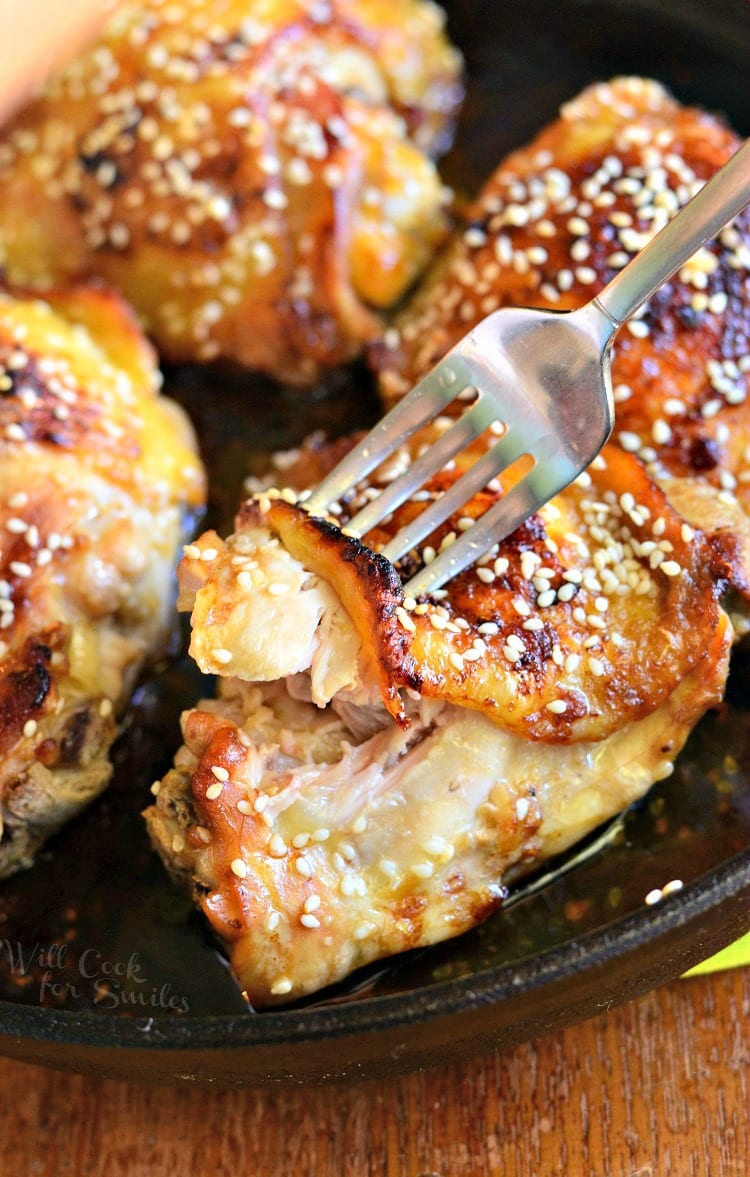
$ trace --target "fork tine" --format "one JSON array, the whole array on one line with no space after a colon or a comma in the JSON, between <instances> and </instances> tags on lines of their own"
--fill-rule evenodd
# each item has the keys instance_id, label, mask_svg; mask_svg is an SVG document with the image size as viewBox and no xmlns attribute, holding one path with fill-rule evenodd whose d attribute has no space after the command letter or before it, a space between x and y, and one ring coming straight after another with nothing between
<instances>
[{"instance_id":1,"label":"fork tine","mask_svg":"<svg viewBox=\"0 0 750 1177\"><path fill-rule=\"evenodd\" d=\"M471 369L457 353L449 352L443 361L426 375L338 464L335 468L318 486L306 501L306 507L312 514L321 512L360 482L401 444L460 395L465 388L473 385Z\"/></svg>"},{"instance_id":2,"label":"fork tine","mask_svg":"<svg viewBox=\"0 0 750 1177\"><path fill-rule=\"evenodd\" d=\"M486 454L474 463L464 475L383 547L382 552L391 562L395 562L416 546L500 472L528 451L528 443L520 430L510 430L499 439Z\"/></svg>"},{"instance_id":3,"label":"fork tine","mask_svg":"<svg viewBox=\"0 0 750 1177\"><path fill-rule=\"evenodd\" d=\"M487 429L496 419L496 412L488 398L481 397L437 441L427 447L420 457L415 460L402 475L394 479L376 498L371 501L350 520L345 529L350 534L364 535L380 522L423 485L433 475L444 467L456 454Z\"/></svg>"},{"instance_id":4,"label":"fork tine","mask_svg":"<svg viewBox=\"0 0 750 1177\"><path fill-rule=\"evenodd\" d=\"M433 591L477 561L495 544L510 534L530 516L572 481L579 473L578 466L556 450L554 454L554 482L550 483L550 473L539 464L530 471L502 498L486 511L478 521L453 544L417 573L404 587L405 593L416 598ZM548 438L549 445L554 446L555 438ZM462 478L452 490L464 483Z\"/></svg>"}]
</instances>

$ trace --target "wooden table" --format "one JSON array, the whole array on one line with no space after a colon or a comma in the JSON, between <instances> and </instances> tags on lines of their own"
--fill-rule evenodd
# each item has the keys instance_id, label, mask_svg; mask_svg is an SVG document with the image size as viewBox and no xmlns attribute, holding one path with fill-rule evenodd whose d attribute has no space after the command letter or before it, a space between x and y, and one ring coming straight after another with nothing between
<instances>
[{"instance_id":1,"label":"wooden table","mask_svg":"<svg viewBox=\"0 0 750 1177\"><path fill-rule=\"evenodd\" d=\"M502 1054L446 1066L442 1070L383 1081L280 1091L221 1091L213 1089L149 1089L115 1081L99 1081L0 1060L1 1177L230 1177L558 1177L745 1177L750 1171L750 968L675 983L587 1023Z\"/></svg>"}]
</instances>

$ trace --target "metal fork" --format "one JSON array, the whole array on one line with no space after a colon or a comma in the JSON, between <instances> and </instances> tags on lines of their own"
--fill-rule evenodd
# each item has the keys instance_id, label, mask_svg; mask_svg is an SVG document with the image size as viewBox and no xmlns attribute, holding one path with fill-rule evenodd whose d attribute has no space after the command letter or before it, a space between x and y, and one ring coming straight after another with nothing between
<instances>
[{"instance_id":1,"label":"metal fork","mask_svg":"<svg viewBox=\"0 0 750 1177\"><path fill-rule=\"evenodd\" d=\"M363 536L409 498L474 439L498 421L505 428L498 440L451 486L387 543L382 552L392 563L400 560L487 484L523 456L534 462L528 472L466 531L405 584L405 592L414 598L435 590L476 561L570 483L591 463L609 437L615 420L610 371L611 344L618 329L676 271L750 202L750 139L601 292L581 309L569 312L503 308L481 321L361 440L313 492L304 505L313 514L321 514L350 491L408 439L468 389L473 402L444 434L346 524L347 533Z\"/></svg>"}]
</instances>

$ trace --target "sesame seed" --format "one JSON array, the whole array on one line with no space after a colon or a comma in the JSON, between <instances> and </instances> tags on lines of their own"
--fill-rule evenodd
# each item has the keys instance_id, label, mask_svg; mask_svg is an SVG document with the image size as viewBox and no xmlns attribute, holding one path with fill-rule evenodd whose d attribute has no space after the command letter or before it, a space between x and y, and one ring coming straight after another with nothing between
<instances>
[{"instance_id":1,"label":"sesame seed","mask_svg":"<svg viewBox=\"0 0 750 1177\"><path fill-rule=\"evenodd\" d=\"M273 932L278 927L280 920L280 914L276 911L271 911L266 918L264 925L265 930L268 932Z\"/></svg>"},{"instance_id":2,"label":"sesame seed","mask_svg":"<svg viewBox=\"0 0 750 1177\"><path fill-rule=\"evenodd\" d=\"M305 912L300 916L300 921L301 925L309 929L319 928L321 926L318 918L313 914Z\"/></svg>"},{"instance_id":3,"label":"sesame seed","mask_svg":"<svg viewBox=\"0 0 750 1177\"><path fill-rule=\"evenodd\" d=\"M544 627L544 622L539 617L532 617L522 623L522 629L529 631L541 631Z\"/></svg>"},{"instance_id":4,"label":"sesame seed","mask_svg":"<svg viewBox=\"0 0 750 1177\"><path fill-rule=\"evenodd\" d=\"M416 624L405 608L399 606L396 609L396 617L403 628L409 632L416 633L417 629Z\"/></svg>"},{"instance_id":5,"label":"sesame seed","mask_svg":"<svg viewBox=\"0 0 750 1177\"><path fill-rule=\"evenodd\" d=\"M426 879L431 878L434 873L434 865L430 862L425 862L414 864L412 868L412 873L419 878Z\"/></svg>"},{"instance_id":6,"label":"sesame seed","mask_svg":"<svg viewBox=\"0 0 750 1177\"><path fill-rule=\"evenodd\" d=\"M212 656L213 660L220 664L225 665L232 661L233 656L232 652L224 648L216 648L212 650Z\"/></svg>"},{"instance_id":7,"label":"sesame seed","mask_svg":"<svg viewBox=\"0 0 750 1177\"><path fill-rule=\"evenodd\" d=\"M630 431L623 430L619 434L617 439L622 448L627 452L636 452L641 449L642 443L641 438L636 434Z\"/></svg>"},{"instance_id":8,"label":"sesame seed","mask_svg":"<svg viewBox=\"0 0 750 1177\"><path fill-rule=\"evenodd\" d=\"M376 925L369 923L364 923L359 925L354 929L353 936L354 939L359 941L368 938L376 929Z\"/></svg>"},{"instance_id":9,"label":"sesame seed","mask_svg":"<svg viewBox=\"0 0 750 1177\"><path fill-rule=\"evenodd\" d=\"M271 986L270 992L274 995L280 996L288 994L293 988L292 982L286 977L281 976Z\"/></svg>"},{"instance_id":10,"label":"sesame seed","mask_svg":"<svg viewBox=\"0 0 750 1177\"><path fill-rule=\"evenodd\" d=\"M171 846L173 852L179 853L185 848L185 839L179 834L175 834L172 839Z\"/></svg>"},{"instance_id":11,"label":"sesame seed","mask_svg":"<svg viewBox=\"0 0 750 1177\"><path fill-rule=\"evenodd\" d=\"M268 851L271 856L279 858L284 857L286 854L288 849L285 841L279 834L273 834L268 843Z\"/></svg>"},{"instance_id":12,"label":"sesame seed","mask_svg":"<svg viewBox=\"0 0 750 1177\"><path fill-rule=\"evenodd\" d=\"M682 570L680 565L676 561L670 560L665 560L660 565L660 570L666 575L670 577L675 577L679 575Z\"/></svg>"},{"instance_id":13,"label":"sesame seed","mask_svg":"<svg viewBox=\"0 0 750 1177\"><path fill-rule=\"evenodd\" d=\"M553 714L563 714L567 709L567 704L565 700L559 699L555 699L545 705L547 711Z\"/></svg>"},{"instance_id":14,"label":"sesame seed","mask_svg":"<svg viewBox=\"0 0 750 1177\"><path fill-rule=\"evenodd\" d=\"M233 874L240 879L244 879L247 875L247 868L245 862L240 858L236 858L231 861L230 867Z\"/></svg>"},{"instance_id":15,"label":"sesame seed","mask_svg":"<svg viewBox=\"0 0 750 1177\"><path fill-rule=\"evenodd\" d=\"M223 785L220 783L216 783L209 786L206 790L206 799L210 801L218 799L221 795L223 790Z\"/></svg>"},{"instance_id":16,"label":"sesame seed","mask_svg":"<svg viewBox=\"0 0 750 1177\"><path fill-rule=\"evenodd\" d=\"M245 816L251 816L253 812L253 809L248 800L244 798L242 798L237 801L237 810Z\"/></svg>"},{"instance_id":17,"label":"sesame seed","mask_svg":"<svg viewBox=\"0 0 750 1177\"><path fill-rule=\"evenodd\" d=\"M478 633L488 636L495 636L499 631L499 626L493 622L486 622L478 625Z\"/></svg>"},{"instance_id":18,"label":"sesame seed","mask_svg":"<svg viewBox=\"0 0 750 1177\"><path fill-rule=\"evenodd\" d=\"M219 765L211 765L211 771L216 780L222 782L226 782L229 778L229 773L227 769Z\"/></svg>"},{"instance_id":19,"label":"sesame seed","mask_svg":"<svg viewBox=\"0 0 750 1177\"><path fill-rule=\"evenodd\" d=\"M664 445L669 443L672 439L672 431L669 425L663 419L658 419L653 423L652 430L652 437L654 442L658 445Z\"/></svg>"},{"instance_id":20,"label":"sesame seed","mask_svg":"<svg viewBox=\"0 0 750 1177\"><path fill-rule=\"evenodd\" d=\"M150 791L153 796L158 796L161 789L161 780L156 780L158 781L154 781L150 787Z\"/></svg>"},{"instance_id":21,"label":"sesame seed","mask_svg":"<svg viewBox=\"0 0 750 1177\"><path fill-rule=\"evenodd\" d=\"M35 719L30 719L25 722L23 729L23 735L27 738L32 738L36 733L39 725Z\"/></svg>"},{"instance_id":22,"label":"sesame seed","mask_svg":"<svg viewBox=\"0 0 750 1177\"><path fill-rule=\"evenodd\" d=\"M662 900L662 891L660 888L656 888L649 891L646 895L644 900L645 904L651 906L656 904Z\"/></svg>"}]
</instances>

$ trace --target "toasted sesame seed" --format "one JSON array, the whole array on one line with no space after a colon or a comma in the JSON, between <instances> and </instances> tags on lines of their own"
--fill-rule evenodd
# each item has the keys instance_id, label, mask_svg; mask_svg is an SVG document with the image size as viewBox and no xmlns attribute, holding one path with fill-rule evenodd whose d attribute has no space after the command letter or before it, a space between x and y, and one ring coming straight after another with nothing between
<instances>
[{"instance_id":1,"label":"toasted sesame seed","mask_svg":"<svg viewBox=\"0 0 750 1177\"><path fill-rule=\"evenodd\" d=\"M367 938L376 931L376 924L365 922L356 927L353 932L353 938L359 941Z\"/></svg>"},{"instance_id":2,"label":"toasted sesame seed","mask_svg":"<svg viewBox=\"0 0 750 1177\"><path fill-rule=\"evenodd\" d=\"M532 632L542 630L544 627L544 623L541 618L536 617L532 617L522 623L522 629Z\"/></svg>"},{"instance_id":3,"label":"toasted sesame seed","mask_svg":"<svg viewBox=\"0 0 750 1177\"><path fill-rule=\"evenodd\" d=\"M179 853L185 848L185 840L183 836L179 834L175 834L172 838L171 845L173 852Z\"/></svg>"},{"instance_id":4,"label":"toasted sesame seed","mask_svg":"<svg viewBox=\"0 0 750 1177\"><path fill-rule=\"evenodd\" d=\"M567 704L565 700L560 699L556 699L547 703L545 706L548 711L553 714L563 714L567 709Z\"/></svg>"},{"instance_id":5,"label":"toasted sesame seed","mask_svg":"<svg viewBox=\"0 0 750 1177\"><path fill-rule=\"evenodd\" d=\"M434 865L430 862L423 862L421 863L417 863L412 866L412 873L419 878L423 879L427 879L432 877L434 873Z\"/></svg>"},{"instance_id":6,"label":"toasted sesame seed","mask_svg":"<svg viewBox=\"0 0 750 1177\"><path fill-rule=\"evenodd\" d=\"M282 858L286 855L288 848L286 843L282 837L278 834L273 834L268 843L268 852L274 857Z\"/></svg>"},{"instance_id":7,"label":"toasted sesame seed","mask_svg":"<svg viewBox=\"0 0 750 1177\"><path fill-rule=\"evenodd\" d=\"M396 616L403 629L411 633L416 633L417 627L414 621L405 608L399 606L396 609Z\"/></svg>"}]
</instances>

